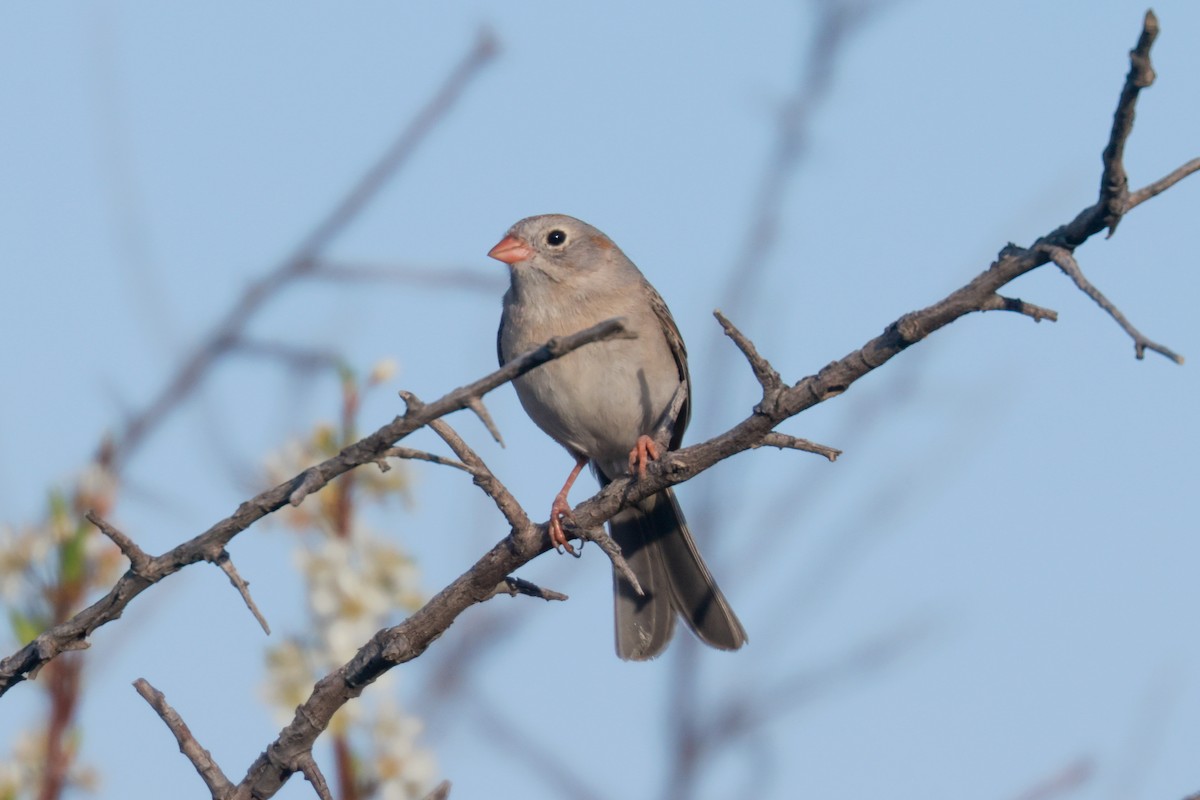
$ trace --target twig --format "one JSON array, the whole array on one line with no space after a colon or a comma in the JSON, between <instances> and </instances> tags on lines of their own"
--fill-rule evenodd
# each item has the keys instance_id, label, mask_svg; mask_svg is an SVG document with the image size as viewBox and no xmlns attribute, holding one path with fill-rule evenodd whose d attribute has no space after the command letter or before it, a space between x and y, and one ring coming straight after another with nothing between
<instances>
[{"instance_id":1,"label":"twig","mask_svg":"<svg viewBox=\"0 0 1200 800\"><path fill-rule=\"evenodd\" d=\"M997 294L993 294L982 302L980 311L1000 310L1017 313L1031 317L1037 323L1044 319L1053 322L1058 322L1058 313L1054 310L1038 306L1018 298L1011 298Z\"/></svg>"},{"instance_id":2,"label":"twig","mask_svg":"<svg viewBox=\"0 0 1200 800\"><path fill-rule=\"evenodd\" d=\"M475 483L493 500L512 528L512 536L533 536L534 530L543 550L548 550L551 546L547 524L533 525L522 507L479 457L443 419L430 422L429 427L442 438L470 469L475 478ZM621 553L618 545L598 526L588 529L582 529L568 521L568 526L573 534L581 540L595 542L609 558L614 568L629 581L635 592L640 596L644 594L636 577ZM403 393L407 402L420 402L410 393Z\"/></svg>"},{"instance_id":3,"label":"twig","mask_svg":"<svg viewBox=\"0 0 1200 800\"><path fill-rule=\"evenodd\" d=\"M1136 104L1140 91L1153 83L1155 76L1149 57L1149 51L1159 32L1158 21L1153 11L1146 11L1143 29L1136 46L1130 53L1130 68L1118 102L1108 143L1102 155L1104 169L1101 181L1099 204L1104 208L1104 221L1111 237L1128 207L1128 178L1123 161L1125 145L1132 131Z\"/></svg>"},{"instance_id":4,"label":"twig","mask_svg":"<svg viewBox=\"0 0 1200 800\"><path fill-rule=\"evenodd\" d=\"M314 789L320 800L333 800L333 796L323 775L310 751L301 755L297 760L297 764L301 772Z\"/></svg>"},{"instance_id":5,"label":"twig","mask_svg":"<svg viewBox=\"0 0 1200 800\"><path fill-rule=\"evenodd\" d=\"M844 452L835 448L817 443L804 439L776 432L770 432L762 437L761 441L756 444L755 448L766 446L784 449L793 449L812 453L824 456L832 463Z\"/></svg>"},{"instance_id":6,"label":"twig","mask_svg":"<svg viewBox=\"0 0 1200 800\"><path fill-rule=\"evenodd\" d=\"M470 473L471 469L461 462L428 452L405 447L393 447L384 452L379 464L381 470L386 471L391 468L382 459L387 458L397 458L407 460L420 460L461 470Z\"/></svg>"},{"instance_id":7,"label":"twig","mask_svg":"<svg viewBox=\"0 0 1200 800\"><path fill-rule=\"evenodd\" d=\"M569 599L567 595L556 591L542 588L531 582L514 576L507 576L495 588L488 597L482 598L486 600L500 594L505 594L515 597L519 595L524 595L550 601L565 601Z\"/></svg>"},{"instance_id":8,"label":"twig","mask_svg":"<svg viewBox=\"0 0 1200 800\"><path fill-rule=\"evenodd\" d=\"M1044 250L1058 267L1072 279L1078 288L1086 294L1113 318L1134 341L1136 359L1143 359L1147 349L1157 352L1178 364L1184 364L1184 358L1168 348L1149 339L1130 323L1121 311L1114 306L1087 278L1069 250L1061 247L1043 246Z\"/></svg>"},{"instance_id":9,"label":"twig","mask_svg":"<svg viewBox=\"0 0 1200 800\"><path fill-rule=\"evenodd\" d=\"M152 558L144 551L130 538L102 518L94 510L88 510L84 515L86 519L94 525L112 541L129 560L134 573L141 576Z\"/></svg>"},{"instance_id":10,"label":"twig","mask_svg":"<svg viewBox=\"0 0 1200 800\"><path fill-rule=\"evenodd\" d=\"M503 483L498 480L485 463L444 420L438 419L430 422L429 426L451 449L462 461L474 478L474 483L490 497L507 521L515 534L530 532L534 526L520 504ZM545 538L548 546L549 540L548 533ZM413 396L406 392L406 399Z\"/></svg>"},{"instance_id":11,"label":"twig","mask_svg":"<svg viewBox=\"0 0 1200 800\"><path fill-rule=\"evenodd\" d=\"M164 695L143 678L139 678L133 684L136 690L148 703L160 717L175 737L181 753L192 763L214 798L223 798L228 796L235 788L213 760L210 753L200 745L180 716L167 702Z\"/></svg>"},{"instance_id":12,"label":"twig","mask_svg":"<svg viewBox=\"0 0 1200 800\"><path fill-rule=\"evenodd\" d=\"M600 526L601 522L589 527L583 527L577 524L571 525L571 533L582 541L590 541L596 543L609 559L613 567L623 579L627 581L635 593L640 597L645 597L645 592L633 571L622 554L620 547L612 537Z\"/></svg>"},{"instance_id":13,"label":"twig","mask_svg":"<svg viewBox=\"0 0 1200 800\"><path fill-rule=\"evenodd\" d=\"M468 402L468 407L480 420L496 442L503 448L504 444L503 438L481 398L476 397Z\"/></svg>"},{"instance_id":14,"label":"twig","mask_svg":"<svg viewBox=\"0 0 1200 800\"><path fill-rule=\"evenodd\" d=\"M270 636L270 628L265 618L250 595L248 582L243 579L238 572L228 552L223 548L213 562L227 575L231 583L238 591L246 605L259 623L265 633Z\"/></svg>"},{"instance_id":15,"label":"twig","mask_svg":"<svg viewBox=\"0 0 1200 800\"><path fill-rule=\"evenodd\" d=\"M767 360L760 355L751 341L718 310L714 310L713 314L723 328L725 333L741 351L749 363L762 389L765 397L770 393L778 390L784 385L779 373L773 368Z\"/></svg>"},{"instance_id":16,"label":"twig","mask_svg":"<svg viewBox=\"0 0 1200 800\"><path fill-rule=\"evenodd\" d=\"M1128 198L1126 210L1127 211L1156 196L1190 175L1200 170L1200 158L1195 158L1181 166L1162 178L1130 194Z\"/></svg>"}]
</instances>

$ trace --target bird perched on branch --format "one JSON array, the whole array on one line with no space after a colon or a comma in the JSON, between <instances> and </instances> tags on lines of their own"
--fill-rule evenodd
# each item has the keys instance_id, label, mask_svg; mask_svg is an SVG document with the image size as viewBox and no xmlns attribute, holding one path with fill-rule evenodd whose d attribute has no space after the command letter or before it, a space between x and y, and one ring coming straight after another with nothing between
<instances>
[{"instance_id":1,"label":"bird perched on branch","mask_svg":"<svg viewBox=\"0 0 1200 800\"><path fill-rule=\"evenodd\" d=\"M511 285L505 296L497 342L500 365L554 337L574 333L610 318L622 316L635 338L594 342L529 372L513 381L521 403L534 422L572 455L577 463L551 505L550 534L554 545L574 552L562 527L572 517L567 494L585 464L589 463L602 486L627 473L644 476L647 463L661 455L651 434L671 408L681 384L686 395L672 426L668 449L678 449L690 414L690 388L684 342L663 300L634 264L604 233L579 220L562 214L527 217L514 225L488 255L510 265ZM748 640L744 630L703 562L671 488L667 488L612 516L608 527L644 592L641 596L614 570L616 649L622 659L645 660L661 654L671 638L677 613L701 640L717 649L736 650Z\"/></svg>"}]
</instances>

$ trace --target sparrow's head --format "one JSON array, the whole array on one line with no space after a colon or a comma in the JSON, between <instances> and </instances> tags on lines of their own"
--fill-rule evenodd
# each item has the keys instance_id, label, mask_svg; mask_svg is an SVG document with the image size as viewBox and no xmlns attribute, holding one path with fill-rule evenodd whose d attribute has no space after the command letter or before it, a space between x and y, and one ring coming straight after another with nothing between
<instances>
[{"instance_id":1,"label":"sparrow's head","mask_svg":"<svg viewBox=\"0 0 1200 800\"><path fill-rule=\"evenodd\" d=\"M511 227L506 236L489 251L488 255L509 265L516 273L532 269L556 282L597 272L612 272L612 264L629 264L628 260L607 236L589 224L566 215L550 214L525 218Z\"/></svg>"}]
</instances>

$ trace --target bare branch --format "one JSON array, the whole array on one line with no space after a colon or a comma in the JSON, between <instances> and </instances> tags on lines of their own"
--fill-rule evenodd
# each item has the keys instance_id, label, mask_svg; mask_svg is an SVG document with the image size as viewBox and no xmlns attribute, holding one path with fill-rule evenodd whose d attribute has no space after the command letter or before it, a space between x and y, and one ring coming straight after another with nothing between
<instances>
[{"instance_id":1,"label":"bare branch","mask_svg":"<svg viewBox=\"0 0 1200 800\"><path fill-rule=\"evenodd\" d=\"M471 399L468 403L470 410L475 413L496 442L503 448L504 444L503 438L481 398L476 397Z\"/></svg>"},{"instance_id":2,"label":"bare branch","mask_svg":"<svg viewBox=\"0 0 1200 800\"><path fill-rule=\"evenodd\" d=\"M727 335L744 354L763 390L764 396L783 387L783 382L779 374L766 359L761 356L751 341L718 310L714 310L713 314L721 325Z\"/></svg>"},{"instance_id":3,"label":"bare branch","mask_svg":"<svg viewBox=\"0 0 1200 800\"><path fill-rule=\"evenodd\" d=\"M1134 341L1136 358L1143 359L1147 349L1161 354L1178 364L1184 364L1184 357L1149 339L1130 323L1123 313L1112 304L1085 276L1070 251L1061 247L1045 246L1044 249L1056 265L1075 282L1076 286L1086 294L1111 316Z\"/></svg>"},{"instance_id":4,"label":"bare branch","mask_svg":"<svg viewBox=\"0 0 1200 800\"><path fill-rule=\"evenodd\" d=\"M157 713L177 740L180 751L192 764L208 788L213 798L224 798L229 796L234 789L233 785L212 759L211 754L200 745L180 716L167 702L164 695L143 678L139 678L133 684L136 690Z\"/></svg>"},{"instance_id":5,"label":"bare branch","mask_svg":"<svg viewBox=\"0 0 1200 800\"><path fill-rule=\"evenodd\" d=\"M1195 158L1174 170L1166 176L1134 192L1129 195L1126 210L1127 211L1156 196L1190 175L1200 170L1200 158Z\"/></svg>"},{"instance_id":6,"label":"bare branch","mask_svg":"<svg viewBox=\"0 0 1200 800\"><path fill-rule=\"evenodd\" d=\"M1054 322L1058 322L1058 315L1056 311L1029 303L1018 298L1011 298L997 294L993 294L982 302L980 311L999 310L1008 311L1025 315L1031 317L1036 323L1044 319Z\"/></svg>"},{"instance_id":7,"label":"bare branch","mask_svg":"<svg viewBox=\"0 0 1200 800\"><path fill-rule=\"evenodd\" d=\"M601 526L604 520L602 520L592 527L582 527L577 524L569 524L571 534L583 541L590 541L596 543L609 559L613 567L622 578L628 582L635 593L640 597L645 596L645 592L623 555L618 544Z\"/></svg>"},{"instance_id":8,"label":"bare branch","mask_svg":"<svg viewBox=\"0 0 1200 800\"><path fill-rule=\"evenodd\" d=\"M514 531L527 531L532 529L533 525L528 516L515 498L490 470L483 461L444 420L439 419L430 422L429 426L452 450L463 462L474 478L475 484L491 498ZM409 393L405 393L405 400L413 396Z\"/></svg>"},{"instance_id":9,"label":"bare branch","mask_svg":"<svg viewBox=\"0 0 1200 800\"><path fill-rule=\"evenodd\" d=\"M812 453L824 456L832 463L842 454L841 450L828 446L819 444L806 439L799 438L777 432L772 432L763 436L761 440L756 444L755 448L767 446L783 449L793 449Z\"/></svg>"},{"instance_id":10,"label":"bare branch","mask_svg":"<svg viewBox=\"0 0 1200 800\"><path fill-rule=\"evenodd\" d=\"M512 527L513 535L536 536L542 540L542 551L551 547L547 524L534 526L525 511L507 489L486 466L484 462L444 420L439 419L430 422L429 427L442 438L468 467L475 477L475 483L491 498ZM639 582L621 553L618 544L600 527L601 522L588 528L582 528L568 521L566 524L572 535L583 541L594 541L608 557L617 571L624 577L639 596L644 594ZM412 393L403 392L402 397L412 405L421 403ZM577 553L568 550L577 557Z\"/></svg>"},{"instance_id":11,"label":"bare branch","mask_svg":"<svg viewBox=\"0 0 1200 800\"><path fill-rule=\"evenodd\" d=\"M497 585L489 597L483 598L485 600L500 594L507 594L514 597L522 595L538 598L549 601L565 601L570 598L565 594L552 590L544 589L529 581L513 576L508 576Z\"/></svg>"},{"instance_id":12,"label":"bare branch","mask_svg":"<svg viewBox=\"0 0 1200 800\"><path fill-rule=\"evenodd\" d=\"M142 574L152 558L126 535L103 519L95 511L89 510L83 515L115 544L130 562L132 571L136 574Z\"/></svg>"},{"instance_id":13,"label":"bare branch","mask_svg":"<svg viewBox=\"0 0 1200 800\"><path fill-rule=\"evenodd\" d=\"M1141 90L1150 86L1156 77L1150 61L1149 51L1159 32L1158 21L1153 11L1146 11L1143 29L1136 46L1130 53L1130 69L1118 101L1109 140L1102 156L1104 167L1101 183L1099 204L1104 210L1104 221L1111 237L1128 207L1128 179L1123 161L1125 144L1132 131L1135 114L1136 101Z\"/></svg>"},{"instance_id":14,"label":"bare branch","mask_svg":"<svg viewBox=\"0 0 1200 800\"><path fill-rule=\"evenodd\" d=\"M298 765L301 772L314 789L320 800L334 800L333 796L323 775L310 751L301 755L298 759Z\"/></svg>"},{"instance_id":15,"label":"bare branch","mask_svg":"<svg viewBox=\"0 0 1200 800\"><path fill-rule=\"evenodd\" d=\"M420 460L461 470L470 473L471 469L461 462L431 453L406 447L393 447L384 452L383 458L396 458L408 460ZM381 459L379 464L383 471L391 468Z\"/></svg>"},{"instance_id":16,"label":"bare branch","mask_svg":"<svg viewBox=\"0 0 1200 800\"><path fill-rule=\"evenodd\" d=\"M214 562L228 577L231 583L238 591L246 605L259 623L265 633L270 636L270 626L249 593L249 583L242 578L234 565L230 556L226 550L222 549Z\"/></svg>"}]
</instances>

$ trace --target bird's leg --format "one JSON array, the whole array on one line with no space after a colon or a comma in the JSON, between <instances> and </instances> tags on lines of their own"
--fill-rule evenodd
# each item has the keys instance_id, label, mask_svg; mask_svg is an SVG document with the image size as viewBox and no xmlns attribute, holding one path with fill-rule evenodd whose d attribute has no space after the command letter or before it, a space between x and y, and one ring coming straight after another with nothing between
<instances>
[{"instance_id":1,"label":"bird's leg","mask_svg":"<svg viewBox=\"0 0 1200 800\"><path fill-rule=\"evenodd\" d=\"M563 548L572 555L576 554L574 548L570 545L562 527L562 519L573 521L570 505L567 498L570 489L588 460L586 456L576 456L576 464L561 490L556 496L552 504L549 522L549 533L552 543L557 551L561 553Z\"/></svg>"},{"instance_id":2,"label":"bird's leg","mask_svg":"<svg viewBox=\"0 0 1200 800\"><path fill-rule=\"evenodd\" d=\"M631 474L635 472L639 479L644 479L646 474L646 466L648 462L659 458L659 449L655 442L650 436L644 434L639 436L634 447L631 451L629 457L629 466Z\"/></svg>"}]
</instances>

